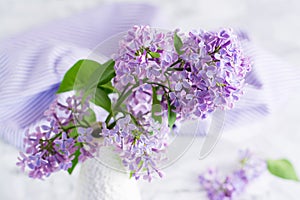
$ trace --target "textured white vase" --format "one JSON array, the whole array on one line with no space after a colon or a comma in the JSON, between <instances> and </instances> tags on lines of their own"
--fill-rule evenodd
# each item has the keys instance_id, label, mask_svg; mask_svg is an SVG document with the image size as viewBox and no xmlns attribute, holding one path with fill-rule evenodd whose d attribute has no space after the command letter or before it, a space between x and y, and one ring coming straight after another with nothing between
<instances>
[{"instance_id":1,"label":"textured white vase","mask_svg":"<svg viewBox=\"0 0 300 200\"><path fill-rule=\"evenodd\" d=\"M100 152L99 157L94 159L90 159L86 161L82 164L79 176L79 181L77 189L77 199L80 200L141 200L139 189L136 180L130 179L128 174L111 168L109 162L103 163L99 162L100 157L102 156L101 161L104 155L107 160L115 159L115 155L111 151L107 152L106 150L105 154ZM123 167L119 164L120 169Z\"/></svg>"}]
</instances>

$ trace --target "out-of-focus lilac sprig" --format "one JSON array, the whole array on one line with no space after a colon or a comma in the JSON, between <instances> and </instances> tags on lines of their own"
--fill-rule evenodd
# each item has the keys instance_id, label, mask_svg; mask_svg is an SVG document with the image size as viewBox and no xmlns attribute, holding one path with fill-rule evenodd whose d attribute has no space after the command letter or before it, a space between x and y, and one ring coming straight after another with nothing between
<instances>
[{"instance_id":1,"label":"out-of-focus lilac sprig","mask_svg":"<svg viewBox=\"0 0 300 200\"><path fill-rule=\"evenodd\" d=\"M27 130L24 141L25 153L20 153L19 162L16 164L24 170L27 166L29 169L29 177L41 179L48 176L52 173L59 170L68 170L72 169L72 161L75 159L82 163L87 157L92 157L96 151L97 143L92 143L91 136L90 125L84 118L91 115L88 101L82 104L82 96L75 96L68 97L64 103L57 99L52 103L47 111L45 111L45 116L47 120L44 124L36 127L35 130Z\"/></svg>"},{"instance_id":2,"label":"out-of-focus lilac sprig","mask_svg":"<svg viewBox=\"0 0 300 200\"><path fill-rule=\"evenodd\" d=\"M237 198L242 192L244 192L247 186L252 181L257 178L261 175L267 170L267 166L266 161L256 156L251 152L247 149L240 152L239 163L238 168L225 177L220 175L217 169L210 169L205 172L199 176L199 181L201 185L205 190L209 199L212 200L233 200Z\"/></svg>"}]
</instances>

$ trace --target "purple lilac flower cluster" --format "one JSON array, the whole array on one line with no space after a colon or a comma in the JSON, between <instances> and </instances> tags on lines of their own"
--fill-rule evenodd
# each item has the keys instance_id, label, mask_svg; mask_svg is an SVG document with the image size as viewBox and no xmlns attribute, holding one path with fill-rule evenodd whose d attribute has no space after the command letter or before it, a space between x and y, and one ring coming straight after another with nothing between
<instances>
[{"instance_id":1,"label":"purple lilac flower cluster","mask_svg":"<svg viewBox=\"0 0 300 200\"><path fill-rule=\"evenodd\" d=\"M155 95L164 95L163 91L168 89L167 82L168 82L166 74L169 67L178 59L178 55L175 50L172 32L163 33L153 29L148 26L136 26L125 35L124 39L120 41L119 53L115 57L115 68L116 76L114 79L114 86L120 91L128 92L128 97L125 101L127 114L125 113L124 118L119 120L114 128L110 130L106 129L103 133L106 142L115 146L121 157L124 165L131 171L131 175L137 179L143 176L143 179L150 181L156 173L161 178L163 174L159 169L159 163L166 159L165 153L167 144L168 134L170 131L167 121L166 114L161 108L158 108L154 114L159 116L163 119L159 122L153 119L153 90L154 86L157 90ZM160 102L158 106L161 107Z\"/></svg>"},{"instance_id":2,"label":"purple lilac flower cluster","mask_svg":"<svg viewBox=\"0 0 300 200\"><path fill-rule=\"evenodd\" d=\"M115 86L119 91L123 91L125 87L129 84L133 85L136 84L140 85L146 82L165 84L167 78L165 74L170 66L178 59L178 55L175 51L172 32L164 33L151 28L148 26L134 26L124 37L120 42L118 53L114 56L115 62L116 60L115 67L116 76L114 80L115 82Z\"/></svg>"},{"instance_id":3,"label":"purple lilac flower cluster","mask_svg":"<svg viewBox=\"0 0 300 200\"><path fill-rule=\"evenodd\" d=\"M128 168L131 172L131 176L135 177L135 179L139 179L142 174L144 180L152 181L154 172L155 173L162 178L163 174L160 170L158 164L166 159L165 153L168 139L168 134L169 130L168 126L164 124L160 124L152 119L149 119L148 124L140 124L137 122L136 124L132 123L132 119L128 114L122 118L118 120L116 125L113 129L109 129L108 130L104 122L101 135L104 137L104 144L107 145L114 146L117 153L118 152L122 160L123 165Z\"/></svg>"},{"instance_id":4,"label":"purple lilac flower cluster","mask_svg":"<svg viewBox=\"0 0 300 200\"><path fill-rule=\"evenodd\" d=\"M69 170L72 166L72 162L75 158L80 162L82 162L89 157L92 157L96 150L97 144L91 142L91 132L92 130L84 119L91 114L89 110L89 102L82 103L82 96L73 96L67 98L65 103L60 102L58 98L52 103L47 111L45 111L45 116L47 120L44 124L36 127L34 131L27 130L24 141L24 145L25 153L20 153L19 161L17 164L24 171L27 166L29 169L29 177L41 179L48 176L52 173L61 170Z\"/></svg>"},{"instance_id":5,"label":"purple lilac flower cluster","mask_svg":"<svg viewBox=\"0 0 300 200\"><path fill-rule=\"evenodd\" d=\"M97 125L102 124L97 130L84 118L91 113L87 103L81 103L83 96L69 97L64 104L56 100L45 113L49 124L37 127L34 131L26 133L25 143L26 155L22 152L18 164L24 169L27 165L30 169L29 175L34 178L41 178L61 169L65 170L73 169L77 161L83 161L95 153L97 144L93 143L92 135L98 134L104 138L104 145L113 146L120 156L125 167L129 169L132 176L138 179L142 176L147 180L151 181L154 175L163 176L158 166L165 159L168 142L168 136L176 120L180 122L188 119L203 118L217 108L230 109L243 92L243 88L246 74L250 69L249 59L244 55L236 35L231 29L223 29L218 32L191 32L187 35L181 33L177 30L170 32L162 31L145 26L134 26L124 37L120 42L118 52L113 56L114 65L112 69L116 73L111 73L110 65L98 65L107 69L109 80L102 79L110 90L105 90L104 84L96 83L98 94L91 101L104 109L109 113L105 121L95 122ZM74 70L64 77L67 86L75 77L70 77L79 65L75 64L70 70ZM73 87L68 87L61 90L68 91ZM113 81L112 88L108 82Z\"/></svg>"},{"instance_id":6,"label":"purple lilac flower cluster","mask_svg":"<svg viewBox=\"0 0 300 200\"><path fill-rule=\"evenodd\" d=\"M168 108L166 105L170 102L174 111L177 115L177 119L205 118L207 114L212 112L217 108L226 109L230 109L243 93L243 89L246 75L251 69L249 60L244 54L237 36L231 29L223 29L218 32L208 32L204 31L196 32L191 32L187 35L183 34L179 35L183 43L179 51L174 46L174 36L178 31L163 33L151 28L147 26L136 26L121 40L119 50L115 58L116 64L115 66L116 76L114 80L116 87L121 91L127 88L136 89L146 84L153 87L158 87L157 91L162 97L161 103L165 112ZM151 94L151 88L144 96ZM139 97L143 96L141 93Z\"/></svg>"},{"instance_id":7,"label":"purple lilac flower cluster","mask_svg":"<svg viewBox=\"0 0 300 200\"><path fill-rule=\"evenodd\" d=\"M231 29L223 29L218 32L209 32L205 31L195 32L190 32L188 36L183 36L183 45L181 49L183 53L180 57L182 61L180 65L174 68L183 70L172 74L171 79L173 92L170 93L170 96L175 105L176 109L184 118L188 117L191 113L198 117L205 118L207 113L211 112L218 108L224 109L233 107L234 102L238 100L243 93L243 88L246 74L250 71L250 61L244 54L237 36Z\"/></svg>"},{"instance_id":8,"label":"purple lilac flower cluster","mask_svg":"<svg viewBox=\"0 0 300 200\"><path fill-rule=\"evenodd\" d=\"M220 176L216 169L210 169L206 172L199 176L199 180L201 185L206 191L207 195L210 200L232 200L237 198L246 188L249 183L258 177L264 172L265 172L267 168L266 161L259 158L255 156L248 150L243 150L245 151L241 151L239 162L239 168L234 171L229 175L225 177Z\"/></svg>"},{"instance_id":9,"label":"purple lilac flower cluster","mask_svg":"<svg viewBox=\"0 0 300 200\"><path fill-rule=\"evenodd\" d=\"M191 31L188 35L178 34L178 30L171 32L166 32L153 29L148 26L134 26L124 37L120 42L118 52L114 56L115 68L114 86L120 91L119 97L126 105L122 109L117 102L115 108L126 116L127 128L124 128L123 120L118 121L116 126L112 129L105 129L102 134L107 144L114 145L119 151L124 163L136 178L140 176L139 172L143 171L147 172L146 180L151 178L151 172L158 172L155 162L159 162L161 158L157 152L163 152L167 144L165 139L169 132L168 125L168 117L172 111L178 120L184 120L198 118L205 118L207 114L212 112L217 108L225 109L232 108L233 104L242 93L246 74L250 69L250 64L248 59L243 53L236 35L231 29L223 29L218 32L209 32L201 31L197 33ZM150 146L156 143L160 148ZM176 36L180 47L176 46ZM149 131L155 125L155 131Z\"/></svg>"}]
</instances>

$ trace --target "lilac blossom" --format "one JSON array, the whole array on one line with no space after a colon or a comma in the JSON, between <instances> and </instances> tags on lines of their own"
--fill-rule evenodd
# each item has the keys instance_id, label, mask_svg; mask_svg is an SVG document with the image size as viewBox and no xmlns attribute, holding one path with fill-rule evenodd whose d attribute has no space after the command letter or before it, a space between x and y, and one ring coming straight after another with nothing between
<instances>
[{"instance_id":1,"label":"lilac blossom","mask_svg":"<svg viewBox=\"0 0 300 200\"><path fill-rule=\"evenodd\" d=\"M79 127L77 130L78 134L79 134L77 139L78 139L79 142L85 143L89 143L93 141L92 132L93 132L93 128L87 128Z\"/></svg>"},{"instance_id":2,"label":"lilac blossom","mask_svg":"<svg viewBox=\"0 0 300 200\"><path fill-rule=\"evenodd\" d=\"M187 35L179 34L183 42L181 49L182 53L176 51L174 44L174 34L177 34L178 30L166 33L160 32L147 26L134 26L121 40L117 54L114 55L116 76L114 78L114 86L119 90L120 98L128 93L128 97L123 101L127 108L121 112L127 117L118 121L113 129L107 129L105 123L102 135L106 144L114 145L119 151L124 163L132 172L135 177L139 178L139 173L141 169L151 166L155 169L154 161L148 157L147 151L156 139L155 134L149 134L160 132L157 130L167 127L169 107L172 106L172 111L176 113L177 120L182 121L197 118L204 118L218 108L230 110L242 94L246 75L250 70L250 61L244 54L236 34L230 29L223 29L217 32L202 31L198 32L191 32ZM153 112L153 96L158 95L161 110L157 115L161 116L160 128L155 131L147 130L153 126ZM128 113L134 118L135 122L129 117ZM151 173L145 177L151 179ZM129 124L132 129L126 129ZM166 130L165 135L170 131ZM138 156L144 153L142 157Z\"/></svg>"},{"instance_id":3,"label":"lilac blossom","mask_svg":"<svg viewBox=\"0 0 300 200\"><path fill-rule=\"evenodd\" d=\"M127 108L129 112L139 119L150 113L151 113L152 107L152 89L151 85L147 84L144 84L133 91L126 101Z\"/></svg>"},{"instance_id":4,"label":"lilac blossom","mask_svg":"<svg viewBox=\"0 0 300 200\"><path fill-rule=\"evenodd\" d=\"M114 57L116 62L115 66L116 76L114 80L115 87L121 91L129 87L133 93L142 87L149 86L150 90L144 90L143 94L140 91L138 98L144 99L151 94L151 87L158 86L162 96L161 104L164 105L163 109L167 110L167 100L169 99L177 115L177 119L185 120L193 118L204 118L213 111L218 108L230 110L243 93L243 88L245 84L245 77L251 68L249 58L244 55L242 48L237 35L230 29L222 29L216 32L201 31L199 32L191 32L187 35L183 34L179 34L183 42L182 50L182 54L177 53L174 47L174 34L179 31L164 33L160 32L147 26L135 26L129 31L120 42L118 53ZM148 99L141 107L148 111L151 104ZM130 104L137 105L137 98L132 98L133 94L127 102Z\"/></svg>"},{"instance_id":5,"label":"lilac blossom","mask_svg":"<svg viewBox=\"0 0 300 200\"><path fill-rule=\"evenodd\" d=\"M207 114L213 112L216 108L227 109L231 109L235 101L237 101L243 93L243 89L245 82L245 76L250 70L250 61L244 54L236 34L230 29L223 29L218 32L208 32L204 31L196 32L190 32L188 36L183 35L183 45L181 49L184 53L180 57L184 63L181 68L175 68L178 70L184 70L172 74L171 78L171 82L174 82L172 88L174 92L171 97L178 113L184 118L188 117L185 113L194 113L191 117L196 116L204 118ZM180 76L184 73L185 78L183 79L185 82L180 81ZM189 98L192 102L188 103Z\"/></svg>"},{"instance_id":6,"label":"lilac blossom","mask_svg":"<svg viewBox=\"0 0 300 200\"><path fill-rule=\"evenodd\" d=\"M27 130L24 141L24 146L25 152L20 152L17 165L20 166L23 171L27 168L29 169L29 177L42 179L48 176L52 173L61 170L67 170L72 166L72 162L76 155L76 151L82 152L78 159L79 161L83 161L88 157L92 157L96 150L97 145L93 144L90 136L91 128L87 127L80 127L81 125L80 119L87 115L88 111L88 103L82 103L81 101L82 97L73 96L67 98L65 105L57 99L53 102L45 113L48 123L36 127L35 130ZM74 128L79 126L77 134Z\"/></svg>"},{"instance_id":7,"label":"lilac blossom","mask_svg":"<svg viewBox=\"0 0 300 200\"><path fill-rule=\"evenodd\" d=\"M134 124L130 116L126 114L126 116L118 121L116 126L112 130L107 129L104 124L102 134L106 145L111 145L115 147L115 151L118 152L122 160L123 165L130 171L132 176L138 179L142 176L146 180L151 181L155 174L161 177L163 176L163 172L159 168L160 162L166 159L165 154L167 143L169 129L166 124L160 124L152 119L149 119L148 124L142 126Z\"/></svg>"},{"instance_id":8,"label":"lilac blossom","mask_svg":"<svg viewBox=\"0 0 300 200\"><path fill-rule=\"evenodd\" d=\"M120 156L125 167L131 171L131 175L137 179L142 177L150 182L155 175L162 176L160 165L166 158L165 150L168 144L168 136L172 128L172 122L168 124L168 115L180 122L191 119L204 118L217 109L230 109L243 93L243 88L245 84L245 77L250 68L250 61L244 54L235 33L230 29L223 29L217 32L191 32L187 35L178 32L178 30L167 32L159 31L148 26L134 26L120 41L117 53L113 55L115 76L112 80L113 86L117 94L110 94L111 110L105 122L101 121L96 124L102 124L98 134L104 138L104 145L113 147ZM30 168L29 175L34 178L42 178L57 170L66 170L73 166L72 161L77 160L82 162L96 153L99 144L93 143L92 133L95 134L91 124L86 121L85 117L90 114L88 99L82 103L83 95L68 97L64 103L56 99L45 113L47 123L27 132L24 140L25 146L25 153L21 153L17 164L21 169ZM251 165L247 164L224 181L214 181L205 178L201 179L204 185L214 184L210 187L213 195L216 191L222 195L233 196L239 188L234 184L238 182L244 183L259 173ZM179 35L183 43L181 49L175 48L174 41L174 34ZM211 171L209 176L215 176L215 172ZM248 159L246 163L251 163ZM244 179L240 179L243 175Z\"/></svg>"},{"instance_id":9,"label":"lilac blossom","mask_svg":"<svg viewBox=\"0 0 300 200\"><path fill-rule=\"evenodd\" d=\"M148 26L134 26L124 37L120 42L119 52L114 56L115 64L115 68L116 76L114 80L116 88L122 91L128 83L135 84L142 80L146 80L152 82L165 83L166 80L165 73L168 67L176 61L178 57L173 44L173 32L163 33L151 28Z\"/></svg>"},{"instance_id":10,"label":"lilac blossom","mask_svg":"<svg viewBox=\"0 0 300 200\"><path fill-rule=\"evenodd\" d=\"M240 194L244 192L247 186L252 181L257 178L266 171L266 162L263 160L255 156L248 150L240 151L239 167L234 171L230 174L225 177L225 178L220 175L217 169L210 169L198 177L201 185L205 190L209 199L212 200L233 200L237 198Z\"/></svg>"}]
</instances>

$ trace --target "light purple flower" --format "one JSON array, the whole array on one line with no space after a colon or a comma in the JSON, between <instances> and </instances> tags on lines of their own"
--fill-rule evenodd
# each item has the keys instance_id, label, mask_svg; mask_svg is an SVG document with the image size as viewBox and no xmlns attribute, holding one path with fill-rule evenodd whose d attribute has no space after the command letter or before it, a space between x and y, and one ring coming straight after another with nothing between
<instances>
[{"instance_id":1,"label":"light purple flower","mask_svg":"<svg viewBox=\"0 0 300 200\"><path fill-rule=\"evenodd\" d=\"M114 79L115 86L118 90L122 91L126 87L128 83L135 84L139 81L144 80L151 82L158 82L166 85L166 80L165 73L167 68L173 63L177 60L178 56L175 50L173 43L173 32L165 33L160 32L148 26L134 26L124 37L120 42L118 53L114 55L116 76Z\"/></svg>"},{"instance_id":2,"label":"light purple flower","mask_svg":"<svg viewBox=\"0 0 300 200\"><path fill-rule=\"evenodd\" d=\"M266 162L260 158L254 155L248 150L243 150L241 153L239 160L239 165L237 169L230 174L223 178L220 174L217 169L210 169L205 172L199 176L199 181L201 185L206 192L207 196L210 200L232 200L237 199L239 195L243 193L250 182L257 178L266 171Z\"/></svg>"},{"instance_id":3,"label":"light purple flower","mask_svg":"<svg viewBox=\"0 0 300 200\"><path fill-rule=\"evenodd\" d=\"M20 156L18 159L17 165L23 170L27 167L29 170L29 177L42 179L48 176L52 173L61 170L68 170L72 165L72 161L75 157L75 152L79 150L82 152L78 159L80 161L84 161L86 158L91 157L95 154L97 145L92 143L91 133L93 129L80 127L80 120L87 114L89 114L88 109L88 102L82 103L81 101L82 97L74 96L67 98L66 102L63 103L56 99L45 113L48 123L43 124L40 126L36 127L34 131L27 130L25 134L24 143L25 152L20 152ZM79 128L78 135L73 133L76 124Z\"/></svg>"},{"instance_id":4,"label":"light purple flower","mask_svg":"<svg viewBox=\"0 0 300 200\"><path fill-rule=\"evenodd\" d=\"M189 82L191 91L187 90L185 92L191 96L194 94L198 102L195 106L193 102L190 107L189 111L195 115L203 118L209 113L213 111L217 108L226 109L230 109L243 93L243 89L246 75L251 69L249 59L244 54L241 46L236 34L230 29L223 29L218 32L209 32L205 31L195 32L190 32L188 36L183 36L184 43L182 49L185 52L179 57L184 61L183 70L187 74L184 80ZM183 95L176 94L178 100L174 102L178 112L186 119L186 111L187 102ZM175 84L174 90L178 92L183 88L182 81L178 81L181 71L173 73L171 82Z\"/></svg>"},{"instance_id":5,"label":"light purple flower","mask_svg":"<svg viewBox=\"0 0 300 200\"><path fill-rule=\"evenodd\" d=\"M78 134L79 134L77 139L79 143L80 142L85 143L89 143L93 141L92 132L93 132L93 128L87 128L79 127L77 130Z\"/></svg>"},{"instance_id":6,"label":"light purple flower","mask_svg":"<svg viewBox=\"0 0 300 200\"><path fill-rule=\"evenodd\" d=\"M105 144L112 145L115 147L116 152L118 152L122 160L123 165L128 168L129 171L131 171L132 176L138 179L142 176L146 180L151 181L155 173L156 174L161 177L164 174L160 171L159 166L160 162L166 159L165 154L167 143L169 129L166 124L160 124L152 119L153 118L149 119L148 124L143 125L143 127L140 127L134 124L130 117L128 115L121 119L117 123L116 128L109 130L105 127L103 127L102 135L104 138Z\"/></svg>"}]
</instances>

